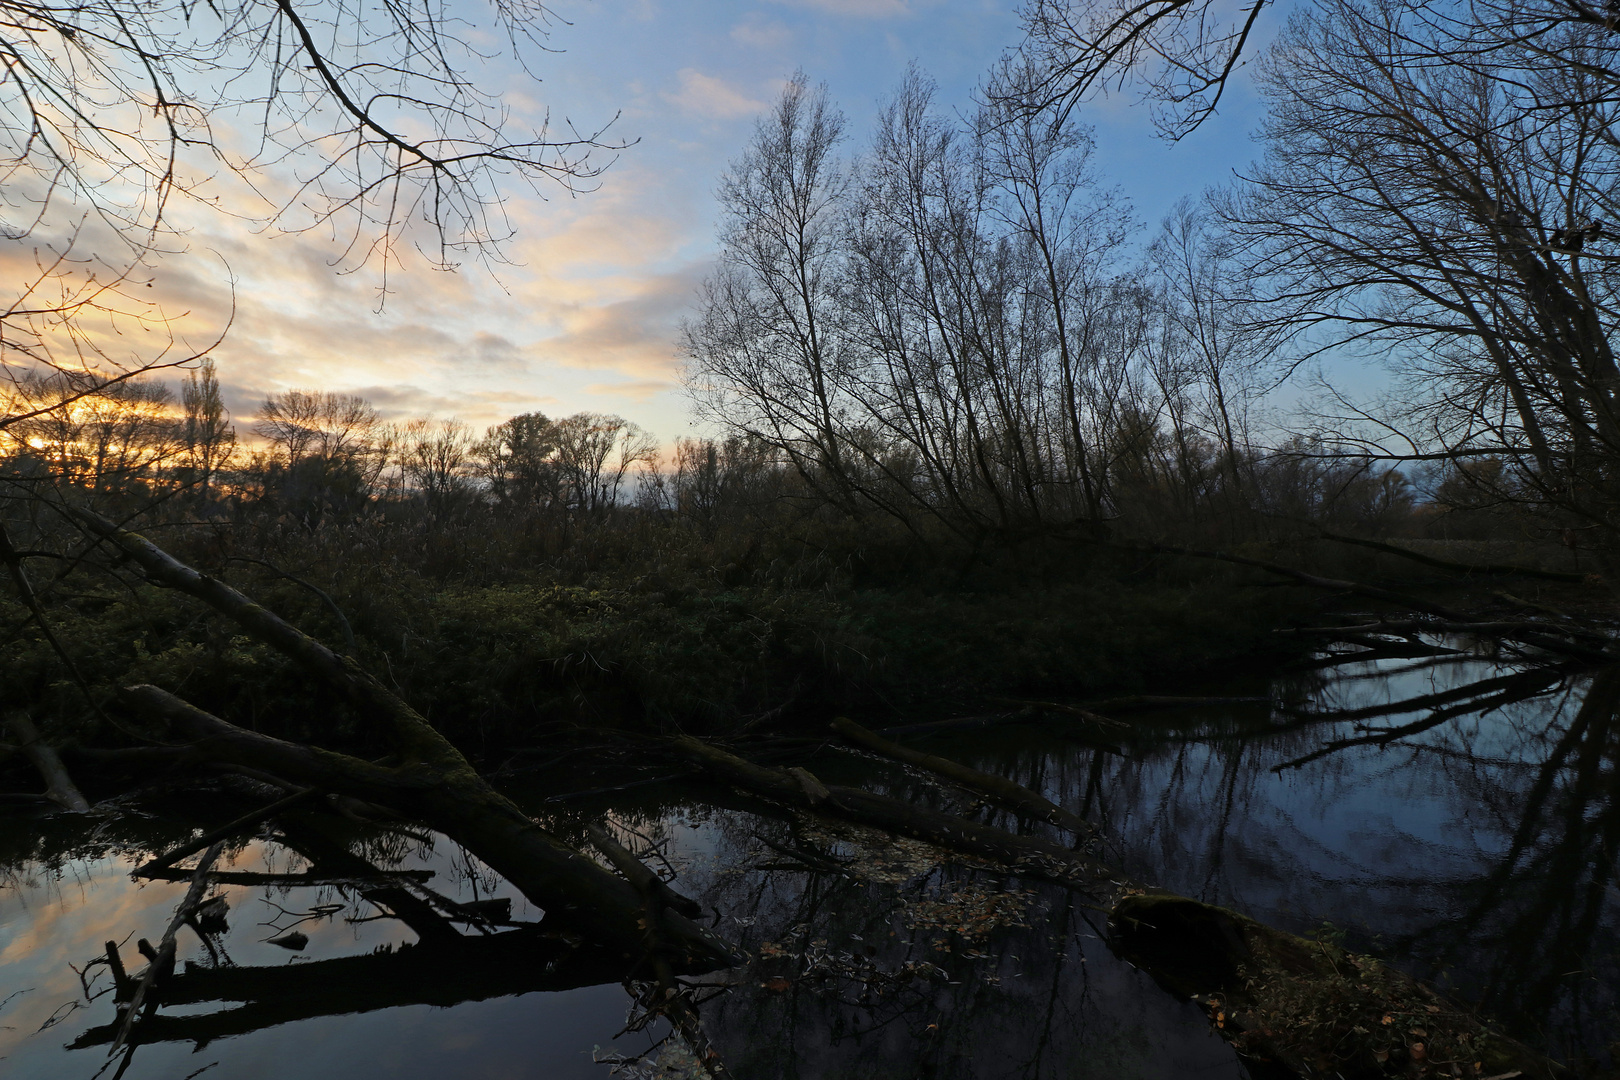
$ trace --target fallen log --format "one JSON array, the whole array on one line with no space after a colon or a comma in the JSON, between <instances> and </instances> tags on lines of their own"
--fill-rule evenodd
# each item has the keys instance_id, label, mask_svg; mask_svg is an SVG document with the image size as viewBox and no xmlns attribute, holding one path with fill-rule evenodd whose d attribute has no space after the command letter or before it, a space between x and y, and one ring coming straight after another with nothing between
<instances>
[{"instance_id":1,"label":"fallen log","mask_svg":"<svg viewBox=\"0 0 1620 1080\"><path fill-rule=\"evenodd\" d=\"M420 820L458 840L542 909L572 920L629 959L639 959L644 932L636 888L546 832L483 778L457 749L423 717L349 657L342 656L226 584L184 564L145 538L83 508L67 507L66 511L93 533L110 542L156 582L201 600L338 691L363 715L379 724L401 762L387 766L250 732L200 710L155 686L125 687L120 696L125 703L149 716L165 719L192 735L197 750L213 760L270 772L304 786L353 796ZM667 911L657 939L671 951L667 961L682 970L707 971L737 962L723 940L674 911Z\"/></svg>"},{"instance_id":2,"label":"fallen log","mask_svg":"<svg viewBox=\"0 0 1620 1080\"><path fill-rule=\"evenodd\" d=\"M170 723L190 737L196 750L210 759L266 770L302 785L354 796L423 822L457 840L543 910L567 920L632 962L641 959L644 932L641 897L633 885L549 835L478 776L457 752L453 762L383 766L343 754L278 739L234 726L154 686L126 687L120 697L135 710ZM721 939L678 913L665 911L658 938L673 951L669 962L684 970L705 971L732 965L736 959Z\"/></svg>"},{"instance_id":3,"label":"fallen log","mask_svg":"<svg viewBox=\"0 0 1620 1080\"><path fill-rule=\"evenodd\" d=\"M674 749L701 765L717 780L782 805L899 834L1008 869L1021 876L1083 890L1108 887L1111 873L1102 864L1082 853L1039 838L1016 835L951 814L914 805L906 801L842 785L823 785L827 796L816 799L796 777L785 771L759 766L687 735L673 740Z\"/></svg>"},{"instance_id":4,"label":"fallen log","mask_svg":"<svg viewBox=\"0 0 1620 1080\"><path fill-rule=\"evenodd\" d=\"M1058 826L1083 839L1095 836L1095 828L1084 819L1038 794L1004 777L974 769L940 756L909 749L876 734L847 718L839 717L831 722L831 729L854 745L883 757L902 762L935 774L999 803L1020 816Z\"/></svg>"},{"instance_id":5,"label":"fallen log","mask_svg":"<svg viewBox=\"0 0 1620 1080\"><path fill-rule=\"evenodd\" d=\"M15 711L7 714L6 723L17 735L22 752L26 755L46 784L45 798L72 812L84 813L90 811L90 805L74 783L56 751L42 740L40 733L25 712Z\"/></svg>"}]
</instances>

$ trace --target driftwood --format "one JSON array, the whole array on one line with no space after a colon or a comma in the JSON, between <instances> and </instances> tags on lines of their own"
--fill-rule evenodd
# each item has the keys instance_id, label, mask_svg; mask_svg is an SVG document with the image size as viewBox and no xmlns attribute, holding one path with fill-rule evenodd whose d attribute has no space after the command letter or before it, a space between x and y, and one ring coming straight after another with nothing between
<instances>
[{"instance_id":1,"label":"driftwood","mask_svg":"<svg viewBox=\"0 0 1620 1080\"><path fill-rule=\"evenodd\" d=\"M146 539L88 511L72 507L69 512L95 534L112 543L154 581L200 599L340 693L367 718L377 723L393 746L400 763L392 767L240 729L154 686L126 687L120 697L125 704L151 717L163 719L191 738L198 753L214 761L270 772L295 784L353 796L419 820L455 838L542 909L571 920L628 959L639 959L643 936L639 895L631 884L549 834L480 776L464 756L417 712L348 657L341 656L224 583L180 562ZM712 970L735 962L723 940L671 910L659 928L659 939L671 952L668 961L684 970Z\"/></svg>"},{"instance_id":2,"label":"driftwood","mask_svg":"<svg viewBox=\"0 0 1620 1080\"><path fill-rule=\"evenodd\" d=\"M46 784L45 798L70 811L83 813L90 811L90 805L74 783L57 752L43 741L36 727L25 712L17 711L7 714L6 721L18 738L22 752L27 756Z\"/></svg>"},{"instance_id":3,"label":"driftwood","mask_svg":"<svg viewBox=\"0 0 1620 1080\"><path fill-rule=\"evenodd\" d=\"M875 734L851 720L841 717L832 720L831 729L853 744L868 751L936 774L1004 806L1020 816L1052 824L1069 831L1078 837L1091 838L1095 833L1094 828L1084 819L1038 794L1004 777L974 769L940 756L909 749Z\"/></svg>"}]
</instances>

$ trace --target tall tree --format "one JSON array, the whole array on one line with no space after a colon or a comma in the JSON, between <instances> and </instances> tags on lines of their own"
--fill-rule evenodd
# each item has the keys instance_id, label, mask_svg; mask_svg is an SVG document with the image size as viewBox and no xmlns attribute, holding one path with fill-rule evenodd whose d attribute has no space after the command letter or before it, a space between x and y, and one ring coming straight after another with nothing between
<instances>
[{"instance_id":1,"label":"tall tree","mask_svg":"<svg viewBox=\"0 0 1620 1080\"><path fill-rule=\"evenodd\" d=\"M1266 158L1221 212L1249 254L1248 274L1267 291L1270 325L1291 330L1310 349L1374 348L1392 365L1401 387L1383 403L1344 405L1336 435L1357 450L1418 460L1499 459L1508 465L1494 482L1496 499L1522 502L1545 517L1546 527L1590 527L1612 553L1620 536L1620 382L1613 345L1620 326L1620 286L1604 221L1620 210L1620 161L1613 136L1617 101L1602 70L1548 63L1549 49L1611 48L1607 30L1574 23L1549 40L1486 49L1416 10L1347 0L1324 0L1317 15L1296 20L1263 67L1262 84L1272 111L1264 129ZM1446 54L1466 58L1466 63L1436 64Z\"/></svg>"},{"instance_id":2,"label":"tall tree","mask_svg":"<svg viewBox=\"0 0 1620 1080\"><path fill-rule=\"evenodd\" d=\"M706 410L785 451L807 480L852 506L839 434L844 411L841 393L845 346L839 326L837 277L850 181L838 153L847 122L830 103L825 85L812 88L802 71L791 78L771 112L759 121L748 149L731 165L718 190L722 213L720 270L703 285L701 314L684 327L685 350L696 361L690 382Z\"/></svg>"},{"instance_id":3,"label":"tall tree","mask_svg":"<svg viewBox=\"0 0 1620 1080\"><path fill-rule=\"evenodd\" d=\"M205 357L186 377L181 386L182 406L181 440L182 450L180 464L187 482L194 484L199 500L206 500L215 475L235 451L236 437L224 405L213 359Z\"/></svg>"}]
</instances>

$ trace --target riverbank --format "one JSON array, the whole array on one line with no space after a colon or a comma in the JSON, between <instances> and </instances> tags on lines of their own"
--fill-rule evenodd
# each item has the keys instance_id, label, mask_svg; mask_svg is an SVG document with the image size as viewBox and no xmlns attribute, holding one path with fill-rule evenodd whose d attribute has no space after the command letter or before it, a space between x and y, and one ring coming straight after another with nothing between
<instances>
[{"instance_id":1,"label":"riverbank","mask_svg":"<svg viewBox=\"0 0 1620 1080\"><path fill-rule=\"evenodd\" d=\"M493 754L571 729L728 734L762 727L792 731L844 712L885 723L981 707L995 697L1068 697L1176 689L1266 668L1290 647L1271 631L1313 609L1319 598L1295 591L1255 587L1248 575L1224 568L1111 561L1045 570L1029 582L1003 572L949 585L909 582L883 587L728 586L700 577L596 575L566 584L540 572L482 586L401 575L391 586L340 579L326 588L267 574L241 585L265 606L352 655L410 701L454 742L475 754ZM54 628L99 701L110 702L117 686L135 682L162 684L220 716L293 738L358 737L345 711L277 653L200 610L194 602L154 587L107 588L88 591L53 611ZM84 723L84 696L43 637L33 631L12 654L13 686L31 701L38 722L62 736Z\"/></svg>"}]
</instances>

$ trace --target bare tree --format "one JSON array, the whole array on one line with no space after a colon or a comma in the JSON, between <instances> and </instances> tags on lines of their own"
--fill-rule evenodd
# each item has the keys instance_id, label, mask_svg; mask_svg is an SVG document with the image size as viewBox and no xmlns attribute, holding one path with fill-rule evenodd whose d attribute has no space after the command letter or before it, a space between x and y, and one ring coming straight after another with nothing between
<instances>
[{"instance_id":1,"label":"bare tree","mask_svg":"<svg viewBox=\"0 0 1620 1080\"><path fill-rule=\"evenodd\" d=\"M556 421L553 427L556 446L555 461L567 505L576 512L593 516L605 513L617 505L623 485L632 471L651 462L656 454L656 444L650 436L637 426L616 416L590 413L580 413Z\"/></svg>"},{"instance_id":2,"label":"bare tree","mask_svg":"<svg viewBox=\"0 0 1620 1080\"><path fill-rule=\"evenodd\" d=\"M231 459L236 449L236 437L223 402L213 360L205 357L186 377L181 386L182 406L180 465L186 482L196 485L198 498L205 501L215 474Z\"/></svg>"},{"instance_id":3,"label":"bare tree","mask_svg":"<svg viewBox=\"0 0 1620 1080\"><path fill-rule=\"evenodd\" d=\"M1250 278L1264 287L1271 324L1297 334L1304 351L1361 346L1381 352L1401 382L1384 401L1357 401L1344 392L1328 402L1326 431L1342 449L1412 461L1492 458L1506 463L1497 495L1541 513L1546 528L1592 527L1612 553L1620 526L1620 378L1613 345L1620 322L1620 284L1604 221L1620 210L1614 124L1617 103L1603 72L1547 64L1545 42L1482 53L1408 10L1337 1L1314 18L1297 20L1262 71L1272 115L1266 126L1267 155L1252 181L1226 202L1221 212L1248 253ZM1440 66L1433 59L1454 50L1472 62Z\"/></svg>"},{"instance_id":4,"label":"bare tree","mask_svg":"<svg viewBox=\"0 0 1620 1080\"><path fill-rule=\"evenodd\" d=\"M1116 261L1129 221L1120 199L1099 189L1088 167L1089 137L1055 118L995 107L966 125L935 108L933 83L913 70L886 104L853 183L826 181L815 226L791 231L814 245L772 245L769 260L751 257L738 238L769 235L795 212L779 199L728 199L727 265L706 288L701 316L687 327L689 380L713 417L783 452L809 482L851 512L874 508L908 522L927 518L967 537L1101 517L1108 502L1106 468L1095 449L1116 410L1107 397L1120 383L1098 373L1135 362L1141 346L1139 291L1123 286ZM744 164L763 175L842 177L824 166L827 138L785 137L782 122L763 126ZM797 280L815 284L782 302L786 267L814 266ZM781 117L789 117L801 90L790 88Z\"/></svg>"},{"instance_id":5,"label":"bare tree","mask_svg":"<svg viewBox=\"0 0 1620 1080\"><path fill-rule=\"evenodd\" d=\"M751 145L729 169L718 191L722 212L720 270L703 287L701 315L683 328L686 353L696 361L689 380L702 407L785 450L806 478L852 507L838 431L844 407L839 398L844 345L838 323L837 280L850 179L836 152L844 136L845 118L830 104L825 86L812 88L801 71L791 79L770 114L758 121Z\"/></svg>"},{"instance_id":6,"label":"bare tree","mask_svg":"<svg viewBox=\"0 0 1620 1080\"><path fill-rule=\"evenodd\" d=\"M467 425L453 418L437 420L424 418L410 421L405 425L398 450L400 464L408 481L426 500L430 507L442 510L452 505L467 489L471 471L473 439Z\"/></svg>"},{"instance_id":7,"label":"bare tree","mask_svg":"<svg viewBox=\"0 0 1620 1080\"><path fill-rule=\"evenodd\" d=\"M296 466L307 456L342 458L370 455L375 451L383 423L375 408L360 396L292 389L269 396L261 408L254 430L274 445L290 466Z\"/></svg>"},{"instance_id":8,"label":"bare tree","mask_svg":"<svg viewBox=\"0 0 1620 1080\"><path fill-rule=\"evenodd\" d=\"M1250 414L1264 390L1261 370L1276 345L1275 336L1248 321L1241 301L1242 283L1235 279L1238 265L1228 243L1203 206L1185 197L1165 219L1149 254L1149 265L1163 299L1167 351L1177 356L1188 376L1186 389L1196 398L1192 423L1219 446L1220 467L1238 504L1246 502L1244 467L1255 455L1250 440Z\"/></svg>"}]
</instances>

